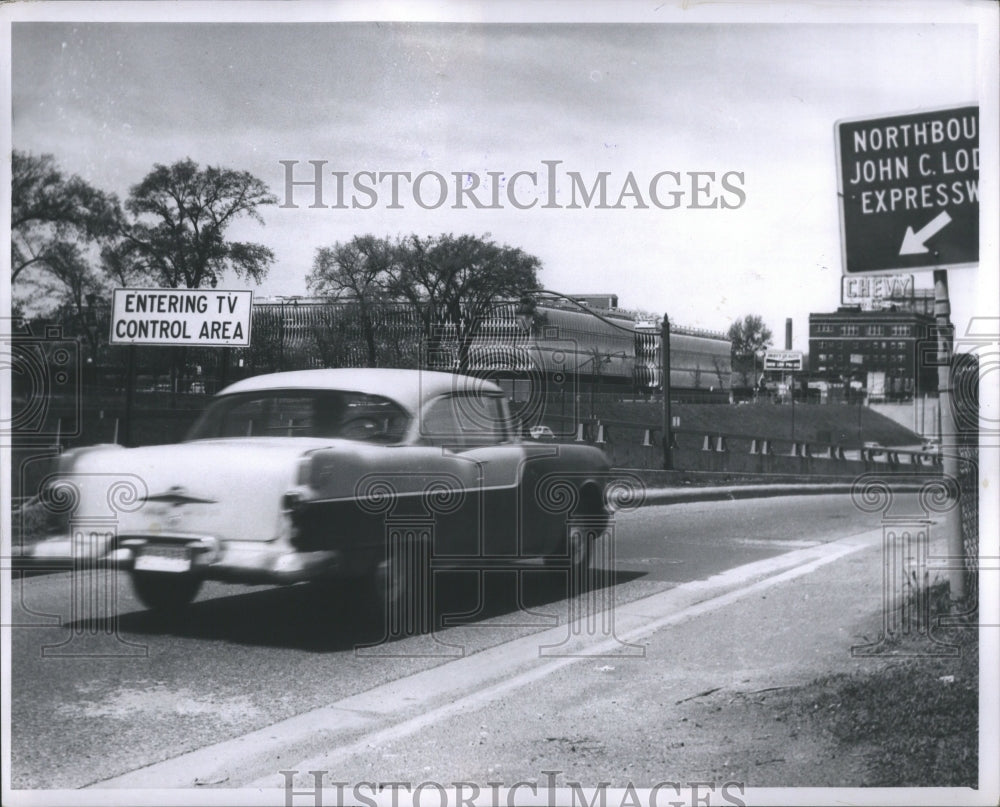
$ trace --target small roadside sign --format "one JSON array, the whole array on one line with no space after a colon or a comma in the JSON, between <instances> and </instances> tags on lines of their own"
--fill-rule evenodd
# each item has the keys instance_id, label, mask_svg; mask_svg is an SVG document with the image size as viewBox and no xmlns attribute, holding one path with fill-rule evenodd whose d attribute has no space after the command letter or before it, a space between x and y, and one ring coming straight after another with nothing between
<instances>
[{"instance_id":1,"label":"small roadside sign","mask_svg":"<svg viewBox=\"0 0 1000 807\"><path fill-rule=\"evenodd\" d=\"M803 353L800 351L766 351L764 358L764 364L763 369L766 371L787 371L795 372L803 370Z\"/></svg>"},{"instance_id":2,"label":"small roadside sign","mask_svg":"<svg viewBox=\"0 0 1000 807\"><path fill-rule=\"evenodd\" d=\"M979 108L975 104L885 117L842 120L835 124L843 265L845 274L957 268L979 263Z\"/></svg>"},{"instance_id":3,"label":"small roadside sign","mask_svg":"<svg viewBox=\"0 0 1000 807\"><path fill-rule=\"evenodd\" d=\"M182 289L138 289L116 288L113 293L110 344L123 345L179 345L228 347L249 346L252 305L252 290Z\"/></svg>"}]
</instances>

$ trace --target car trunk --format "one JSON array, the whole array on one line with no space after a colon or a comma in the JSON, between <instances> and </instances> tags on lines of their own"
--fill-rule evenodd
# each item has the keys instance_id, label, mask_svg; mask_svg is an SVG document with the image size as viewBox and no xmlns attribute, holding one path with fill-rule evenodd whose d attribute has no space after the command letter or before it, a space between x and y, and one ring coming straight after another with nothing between
<instances>
[{"instance_id":1,"label":"car trunk","mask_svg":"<svg viewBox=\"0 0 1000 807\"><path fill-rule=\"evenodd\" d=\"M266 541L277 537L282 495L295 485L299 461L310 449L328 444L321 440L262 439L199 441L174 445L87 452L79 458L68 478L79 488L79 505L75 511L78 522L95 520L115 523L117 535L189 535L212 536L221 540Z\"/></svg>"}]
</instances>

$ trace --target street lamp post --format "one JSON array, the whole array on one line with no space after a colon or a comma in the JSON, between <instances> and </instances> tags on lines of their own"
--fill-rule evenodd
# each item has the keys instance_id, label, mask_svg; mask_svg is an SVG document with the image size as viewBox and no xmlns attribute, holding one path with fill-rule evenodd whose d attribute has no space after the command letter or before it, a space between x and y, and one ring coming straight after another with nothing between
<instances>
[{"instance_id":1,"label":"street lamp post","mask_svg":"<svg viewBox=\"0 0 1000 807\"><path fill-rule=\"evenodd\" d=\"M663 421L662 425L663 441L663 464L664 470L673 470L672 451L673 444L672 425L670 371L671 373L670 348L670 325L668 316L665 312L661 326L661 367L663 398Z\"/></svg>"}]
</instances>

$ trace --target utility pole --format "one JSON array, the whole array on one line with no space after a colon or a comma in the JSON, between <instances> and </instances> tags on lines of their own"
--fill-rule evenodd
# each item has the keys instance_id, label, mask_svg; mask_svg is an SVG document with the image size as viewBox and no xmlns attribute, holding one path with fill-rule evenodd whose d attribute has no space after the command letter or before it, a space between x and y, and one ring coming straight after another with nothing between
<instances>
[{"instance_id":1,"label":"utility pole","mask_svg":"<svg viewBox=\"0 0 1000 807\"><path fill-rule=\"evenodd\" d=\"M664 314L661 327L661 366L663 397L663 422L662 426L663 440L664 470L673 470L672 453L673 440L672 431L671 392L670 372L671 368L670 353L670 326L668 314Z\"/></svg>"},{"instance_id":2,"label":"utility pole","mask_svg":"<svg viewBox=\"0 0 1000 807\"><path fill-rule=\"evenodd\" d=\"M939 431L943 476L946 485L953 484L958 493L959 464L958 459L958 440L952 409L952 369L953 333L950 318L950 306L947 270L934 270L935 301L934 305L937 342ZM948 573L951 600L962 600L965 596L965 561L959 507L955 505L943 513L941 521L945 536L950 567Z\"/></svg>"}]
</instances>

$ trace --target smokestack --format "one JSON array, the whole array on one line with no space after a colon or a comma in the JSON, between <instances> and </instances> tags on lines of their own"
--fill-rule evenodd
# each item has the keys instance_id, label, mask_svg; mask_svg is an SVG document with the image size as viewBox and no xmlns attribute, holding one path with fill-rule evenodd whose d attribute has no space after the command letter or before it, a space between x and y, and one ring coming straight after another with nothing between
<instances>
[{"instance_id":1,"label":"smokestack","mask_svg":"<svg viewBox=\"0 0 1000 807\"><path fill-rule=\"evenodd\" d=\"M792 318L786 318L785 325L785 350L792 350Z\"/></svg>"}]
</instances>

